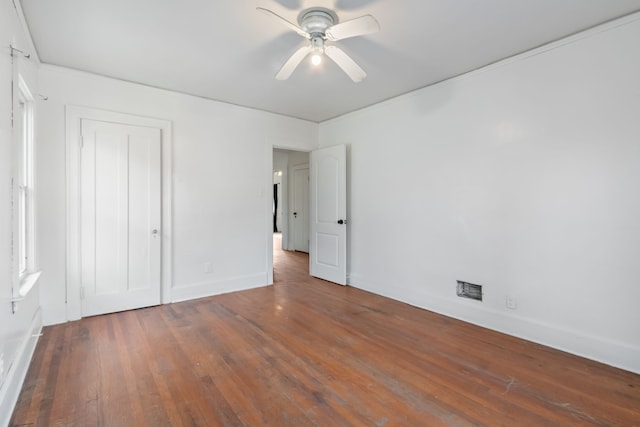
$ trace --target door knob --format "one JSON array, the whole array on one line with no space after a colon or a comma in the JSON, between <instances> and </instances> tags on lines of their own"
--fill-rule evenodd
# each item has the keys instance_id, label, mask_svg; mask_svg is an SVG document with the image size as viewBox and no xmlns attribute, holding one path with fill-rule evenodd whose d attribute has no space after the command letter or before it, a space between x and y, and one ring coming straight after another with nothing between
<instances>
[{"instance_id":1,"label":"door knob","mask_svg":"<svg viewBox=\"0 0 640 427\"><path fill-rule=\"evenodd\" d=\"M293 212L294 217L297 217L297 212Z\"/></svg>"},{"instance_id":2,"label":"door knob","mask_svg":"<svg viewBox=\"0 0 640 427\"><path fill-rule=\"evenodd\" d=\"M346 224L347 224L347 220L340 219L336 222L341 225Z\"/></svg>"},{"instance_id":3,"label":"door knob","mask_svg":"<svg viewBox=\"0 0 640 427\"><path fill-rule=\"evenodd\" d=\"M158 233L158 229L153 229L152 232L152 234L157 235Z\"/></svg>"}]
</instances>

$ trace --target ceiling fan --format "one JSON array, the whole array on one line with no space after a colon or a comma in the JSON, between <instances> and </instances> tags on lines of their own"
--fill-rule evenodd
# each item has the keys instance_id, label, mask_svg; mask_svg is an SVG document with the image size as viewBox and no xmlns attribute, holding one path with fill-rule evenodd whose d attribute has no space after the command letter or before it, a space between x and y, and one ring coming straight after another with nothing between
<instances>
[{"instance_id":1,"label":"ceiling fan","mask_svg":"<svg viewBox=\"0 0 640 427\"><path fill-rule=\"evenodd\" d=\"M298 49L285 63L275 77L279 80L287 80L296 68L308 55L312 53L311 62L315 65L319 65L323 54L331 59L355 82L361 82L366 76L366 72L340 48L332 44L326 43L377 32L380 28L376 19L370 15L366 15L339 24L338 16L334 11L321 7L314 7L303 10L298 16L298 26L268 9L258 7L257 10L275 17L286 26L308 40L308 44Z\"/></svg>"}]
</instances>

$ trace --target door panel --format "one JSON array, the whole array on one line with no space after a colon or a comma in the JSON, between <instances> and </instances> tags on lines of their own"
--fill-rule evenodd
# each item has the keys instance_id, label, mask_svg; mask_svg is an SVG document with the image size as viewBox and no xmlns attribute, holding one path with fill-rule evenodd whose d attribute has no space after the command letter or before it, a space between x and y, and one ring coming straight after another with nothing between
<instances>
[{"instance_id":1,"label":"door panel","mask_svg":"<svg viewBox=\"0 0 640 427\"><path fill-rule=\"evenodd\" d=\"M309 167L294 169L293 173L294 177L293 205L294 245L294 250L309 253Z\"/></svg>"},{"instance_id":2,"label":"door panel","mask_svg":"<svg viewBox=\"0 0 640 427\"><path fill-rule=\"evenodd\" d=\"M338 267L339 263L338 257L339 249L339 236L322 233L317 233L317 262L323 265L333 267Z\"/></svg>"},{"instance_id":3,"label":"door panel","mask_svg":"<svg viewBox=\"0 0 640 427\"><path fill-rule=\"evenodd\" d=\"M128 219L129 227L128 232L129 250L128 265L130 289L149 289L160 283L160 237L159 233L160 217L160 137L158 133L154 142L154 135L134 137L129 145L129 202ZM157 212L151 213L150 208L158 206Z\"/></svg>"},{"instance_id":4,"label":"door panel","mask_svg":"<svg viewBox=\"0 0 640 427\"><path fill-rule=\"evenodd\" d=\"M310 158L310 189L311 208L310 219L311 232L310 255L310 275L340 284L346 285L346 149L345 145L340 145L323 149L312 151Z\"/></svg>"},{"instance_id":5,"label":"door panel","mask_svg":"<svg viewBox=\"0 0 640 427\"><path fill-rule=\"evenodd\" d=\"M104 295L116 293L118 289L114 285L122 282L122 273L123 255L122 241L127 237L122 235L126 230L122 220L123 214L127 211L125 194L123 194L119 166L121 154L120 143L116 138L106 138L102 134L94 146L94 156L95 171L87 170L87 175L93 175L93 187L94 191L93 200L95 204L95 229L84 233L89 238L95 237L94 263L95 271L93 275L95 290L95 295ZM90 251L89 247L83 247L83 253Z\"/></svg>"},{"instance_id":6,"label":"door panel","mask_svg":"<svg viewBox=\"0 0 640 427\"><path fill-rule=\"evenodd\" d=\"M338 186L340 164L339 159L335 157L323 156L317 160L316 178L317 200L322 202L317 204L317 221L320 223L334 223L339 218L339 203L338 199L339 195Z\"/></svg>"},{"instance_id":7,"label":"door panel","mask_svg":"<svg viewBox=\"0 0 640 427\"><path fill-rule=\"evenodd\" d=\"M133 126L82 119L81 188L81 263L83 299L82 304L82 316L106 313L159 304L161 293L160 279L161 261L160 215L161 205L161 138L159 129Z\"/></svg>"}]
</instances>

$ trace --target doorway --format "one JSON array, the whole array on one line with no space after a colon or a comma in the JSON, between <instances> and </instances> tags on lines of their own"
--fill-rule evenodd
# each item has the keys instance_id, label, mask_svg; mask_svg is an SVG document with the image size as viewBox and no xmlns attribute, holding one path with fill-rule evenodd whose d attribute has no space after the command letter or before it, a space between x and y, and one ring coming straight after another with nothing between
<instances>
[{"instance_id":1,"label":"doorway","mask_svg":"<svg viewBox=\"0 0 640 427\"><path fill-rule=\"evenodd\" d=\"M277 271L277 264L286 258L286 253L296 252L307 254L309 250L309 152L273 148L273 217L269 219L274 223L273 246L273 268Z\"/></svg>"},{"instance_id":2,"label":"doorway","mask_svg":"<svg viewBox=\"0 0 640 427\"><path fill-rule=\"evenodd\" d=\"M306 274L342 285L347 285L347 225L349 221L347 215L347 187L346 183L347 169L347 145L337 145L306 152L301 152L271 148L270 168L271 172L270 185L273 185L273 176L282 173L283 217L281 250L304 252L309 263ZM273 226L268 228L267 273L267 284L274 283L274 264ZM299 189L304 189L307 193L293 201L296 194L295 183L297 180ZM273 221L273 201L269 201L269 224ZM307 217L301 219L301 213L305 213ZM295 247L298 243L304 247ZM296 225L298 219L302 220Z\"/></svg>"}]
</instances>

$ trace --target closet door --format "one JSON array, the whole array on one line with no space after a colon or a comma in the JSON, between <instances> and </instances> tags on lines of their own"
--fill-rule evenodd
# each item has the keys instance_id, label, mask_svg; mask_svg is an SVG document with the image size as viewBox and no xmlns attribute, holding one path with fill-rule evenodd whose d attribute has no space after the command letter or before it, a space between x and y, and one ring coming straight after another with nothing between
<instances>
[{"instance_id":1,"label":"closet door","mask_svg":"<svg viewBox=\"0 0 640 427\"><path fill-rule=\"evenodd\" d=\"M82 119L81 175L81 282L82 316L88 316L161 304L161 134L159 129Z\"/></svg>"}]
</instances>

